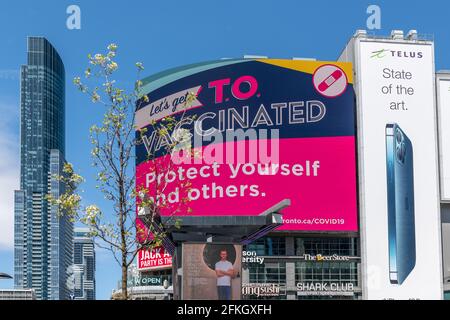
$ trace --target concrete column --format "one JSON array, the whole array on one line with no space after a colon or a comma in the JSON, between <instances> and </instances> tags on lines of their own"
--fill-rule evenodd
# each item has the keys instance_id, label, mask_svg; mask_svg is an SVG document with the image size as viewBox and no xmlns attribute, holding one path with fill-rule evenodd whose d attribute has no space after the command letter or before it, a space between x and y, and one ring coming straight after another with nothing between
<instances>
[{"instance_id":1,"label":"concrete column","mask_svg":"<svg viewBox=\"0 0 450 320\"><path fill-rule=\"evenodd\" d=\"M296 300L296 294L292 293L288 293L287 296L287 300Z\"/></svg>"},{"instance_id":2,"label":"concrete column","mask_svg":"<svg viewBox=\"0 0 450 320\"><path fill-rule=\"evenodd\" d=\"M295 242L293 237L286 237L286 255L289 256L294 256L295 254Z\"/></svg>"},{"instance_id":3,"label":"concrete column","mask_svg":"<svg viewBox=\"0 0 450 320\"><path fill-rule=\"evenodd\" d=\"M295 291L296 292L295 273L295 262L286 262L286 288L287 292L291 291Z\"/></svg>"},{"instance_id":4,"label":"concrete column","mask_svg":"<svg viewBox=\"0 0 450 320\"><path fill-rule=\"evenodd\" d=\"M250 283L249 276L249 268L245 269L242 269L242 283Z\"/></svg>"},{"instance_id":5,"label":"concrete column","mask_svg":"<svg viewBox=\"0 0 450 320\"><path fill-rule=\"evenodd\" d=\"M296 294L295 269L295 262L286 262L286 282L287 300L295 300L296 298ZM292 237L286 237L286 255L289 256L295 256L295 239Z\"/></svg>"}]
</instances>

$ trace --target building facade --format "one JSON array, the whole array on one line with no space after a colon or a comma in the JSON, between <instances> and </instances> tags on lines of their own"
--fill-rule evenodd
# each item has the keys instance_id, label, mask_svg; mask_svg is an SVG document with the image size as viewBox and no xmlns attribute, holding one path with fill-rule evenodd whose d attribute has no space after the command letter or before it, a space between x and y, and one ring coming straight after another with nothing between
<instances>
[{"instance_id":1,"label":"building facade","mask_svg":"<svg viewBox=\"0 0 450 320\"><path fill-rule=\"evenodd\" d=\"M172 243L165 244L167 251L176 245L173 269L174 297L181 300L186 289L213 288L213 267L205 250L203 255L184 254L182 245L207 242L244 244L242 272L242 297L248 299L309 299L433 300L450 298L450 167L445 159L447 153L450 157L448 122L449 118L450 78L449 72L441 72L436 84L434 41L412 29L406 34L401 30L393 30L389 36L372 35L364 30L357 30L334 63L323 65L310 59L298 65L286 60L251 57L244 59L228 59L179 67L143 79L142 93L152 98L137 109L136 116L138 127L154 130L154 125L167 115L153 113L157 108L171 101L176 105L190 93L196 98L185 112L196 119L192 133L194 146L199 147L194 135L208 137L225 132L261 128L279 128L281 145L283 140L283 129L293 135L285 136L290 145L279 154L288 154L299 163L303 157L312 152L305 164L316 158L333 173L344 172L337 164L346 163L351 174L322 181L316 178L327 174L316 174L313 182L288 180L267 182L274 173L259 171L244 156L237 164L250 168L242 179L238 180L238 171L233 175L214 173L214 183L193 176L189 208L193 217L183 218L178 229L166 223ZM242 216L255 216L257 209L269 199L284 199L290 207L282 212L284 224L275 231L270 223L263 226L255 233L245 233L242 223L235 222ZM338 123L346 124L348 130L339 135L349 138L347 148L339 148L336 140L326 147L315 140L315 144L301 146L296 139L313 138L307 124L318 130L315 138L331 137L326 131ZM148 176L159 154L152 152L152 147L160 151L152 137L136 148L136 173ZM302 72L292 83L293 90L287 96L275 96L277 89L284 94L291 88L287 77L281 80L282 68ZM243 192L249 185L239 185L241 180L265 191L253 195L266 198L255 202ZM307 107L312 97L323 106L320 120L313 119L313 109ZM221 154L216 164L219 172L227 149L219 149L224 140L213 137ZM270 209L260 208L258 216L280 211L274 201ZM172 113L187 129L193 121L182 119L173 108ZM346 91L349 98L336 108L331 105L343 97ZM242 140L257 140L257 135L241 136ZM319 149L323 151L336 150L330 155L314 153ZM141 179L147 188L156 179ZM224 216L236 218L234 222L226 225ZM332 119L325 127L319 127L321 120ZM338 161L336 157L347 152L348 157ZM302 93L312 82L315 89ZM344 108L353 105L353 109L344 115ZM237 269L237 255L230 259ZM286 168L289 160L286 156L281 166ZM356 187L342 192L343 185ZM283 122L283 108L289 111ZM209 179L211 175L199 173L201 177ZM436 100L443 106L436 111ZM287 178L293 172L280 173ZM218 219L206 224L211 216ZM303 169L299 176L309 176ZM221 294L207 292L214 298ZM266 65L277 66L274 72ZM339 110L338 116L332 115L333 110ZM200 272L198 266L209 266ZM234 287L229 282L221 287ZM233 176L233 182L225 180L229 176ZM197 281L190 281L194 272ZM333 185L335 190L324 190ZM185 179L180 172L179 180Z\"/></svg>"},{"instance_id":2,"label":"building facade","mask_svg":"<svg viewBox=\"0 0 450 320\"><path fill-rule=\"evenodd\" d=\"M182 219L180 230L169 228L176 250L173 278L175 299L184 299L187 286L195 291L209 290L214 284L214 264L206 262L208 254L192 257L192 253L184 254L182 244L206 242L244 244L243 257L251 257L242 266L242 299L359 299L361 295L357 187L355 104L352 65L336 63L330 71L328 62L305 60L268 59L264 57L244 57L244 59L233 59L202 63L175 68L144 79L142 92L155 99L139 107L136 116L139 126L144 127L163 116L154 117L150 110L163 101L185 96L185 91L196 93L196 100L185 114L197 118L192 130L192 141L197 148L196 136L224 135L213 143L221 155L217 161L218 171L211 185L208 180L193 178L193 200L189 205L193 217ZM240 151L235 140L228 137L230 132L253 133L236 139L256 141L261 133L276 132L281 166L287 168L292 158L292 169L302 162L301 173L278 172L278 167L271 173L265 172L245 157L239 157L237 165L249 168L240 181L237 170L234 175L229 175L227 170L236 164L234 157ZM148 156L151 143L136 147L136 173L147 174L149 166ZM342 82L335 93L328 95L324 93L332 74ZM305 168L313 163L322 168L333 168L327 173L315 174ZM196 275L200 280L192 282L188 275L200 269L190 266L209 266ZM284 219L284 225L278 228L278 219L255 220L270 214L279 214L280 224ZM265 190L248 197L242 190L250 187ZM216 292L208 291L210 298L216 298ZM337 147L344 138L346 147ZM248 152L257 157L256 148ZM227 148L220 148L223 141L227 142ZM311 106L316 103L320 106L318 111ZM239 196L233 192L234 188L240 189ZM236 289L236 280L234 285L221 285ZM238 268L236 255L232 262ZM333 195L333 199L325 197L325 193ZM323 151L320 155L314 152Z\"/></svg>"},{"instance_id":3,"label":"building facade","mask_svg":"<svg viewBox=\"0 0 450 320\"><path fill-rule=\"evenodd\" d=\"M318 234L292 233L286 234L274 232L267 236L259 239L248 245L244 248L247 256L260 258L255 262L243 264L242 281L243 285L257 286L271 284L276 288L276 293L271 292L269 296L262 295L258 296L251 291L247 292L243 291L243 298L248 299L316 300L327 300L331 299L354 300L361 298L361 291L360 258L357 234Z\"/></svg>"},{"instance_id":4,"label":"building facade","mask_svg":"<svg viewBox=\"0 0 450 320\"><path fill-rule=\"evenodd\" d=\"M6 300L10 301L15 300L36 300L36 296L34 290L32 289L0 289L0 300Z\"/></svg>"},{"instance_id":5,"label":"building facade","mask_svg":"<svg viewBox=\"0 0 450 320\"><path fill-rule=\"evenodd\" d=\"M129 299L134 300L171 300L173 295L172 276L171 268L154 271L140 271L134 264L129 267L128 272L127 286ZM120 300L122 294L121 285L121 281L119 281L116 290L113 290L111 297L112 300Z\"/></svg>"},{"instance_id":6,"label":"building facade","mask_svg":"<svg viewBox=\"0 0 450 320\"><path fill-rule=\"evenodd\" d=\"M90 237L88 228L75 228L74 233L74 267L73 269L75 281L74 292L74 300L96 300L96 292L95 271L96 267L95 254L95 245L92 237Z\"/></svg>"},{"instance_id":7,"label":"building facade","mask_svg":"<svg viewBox=\"0 0 450 320\"><path fill-rule=\"evenodd\" d=\"M28 37L27 65L21 66L21 128L21 167L20 190L15 191L15 285L16 289L34 289L37 299L52 300L69 299L70 292L66 285L67 277L67 269L72 263L72 247L73 227L68 218L62 215L46 201L46 194L52 194L55 198L64 191L64 186L53 176L61 174L65 160L65 71L63 63L55 48L43 37Z\"/></svg>"}]
</instances>

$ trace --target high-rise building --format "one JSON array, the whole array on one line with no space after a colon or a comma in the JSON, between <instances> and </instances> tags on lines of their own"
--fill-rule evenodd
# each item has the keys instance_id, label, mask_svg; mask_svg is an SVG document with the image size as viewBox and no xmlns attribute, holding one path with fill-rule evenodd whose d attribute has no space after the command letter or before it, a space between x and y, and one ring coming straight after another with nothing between
<instances>
[{"instance_id":1,"label":"high-rise building","mask_svg":"<svg viewBox=\"0 0 450 320\"><path fill-rule=\"evenodd\" d=\"M68 275L66 270L73 262L73 225L68 217L60 214L59 209L50 205L46 199L47 193L56 197L64 192L64 185L53 176L62 174L65 158L65 72L63 63L55 48L43 37L28 37L28 63L21 67L21 167L20 190L15 191L15 285L16 289L35 289L36 299L69 299L70 291L66 284Z\"/></svg>"},{"instance_id":2,"label":"high-rise building","mask_svg":"<svg viewBox=\"0 0 450 320\"><path fill-rule=\"evenodd\" d=\"M73 268L75 284L74 289L74 300L95 300L96 296L95 285L95 245L93 239L89 234L89 228L75 228L74 235L74 268Z\"/></svg>"}]
</instances>

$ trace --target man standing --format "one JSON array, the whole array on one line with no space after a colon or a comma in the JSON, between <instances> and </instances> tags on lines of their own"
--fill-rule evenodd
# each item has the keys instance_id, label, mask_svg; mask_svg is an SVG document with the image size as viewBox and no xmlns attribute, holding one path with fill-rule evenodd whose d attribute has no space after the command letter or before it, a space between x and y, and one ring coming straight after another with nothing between
<instances>
[{"instance_id":1,"label":"man standing","mask_svg":"<svg viewBox=\"0 0 450 320\"><path fill-rule=\"evenodd\" d=\"M233 267L232 263L227 260L228 253L224 248L220 252L220 260L215 265L215 270L217 278L218 300L231 300L231 279L236 277L236 272Z\"/></svg>"}]
</instances>

